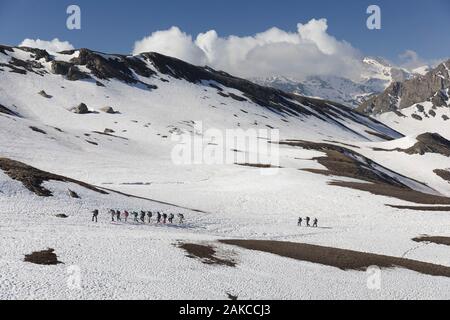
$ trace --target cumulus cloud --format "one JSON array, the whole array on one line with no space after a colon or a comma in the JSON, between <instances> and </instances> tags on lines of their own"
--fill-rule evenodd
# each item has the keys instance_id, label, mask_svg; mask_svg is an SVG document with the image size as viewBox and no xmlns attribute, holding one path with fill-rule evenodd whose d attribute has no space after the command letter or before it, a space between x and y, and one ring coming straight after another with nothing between
<instances>
[{"instance_id":1,"label":"cumulus cloud","mask_svg":"<svg viewBox=\"0 0 450 320\"><path fill-rule=\"evenodd\" d=\"M347 42L338 40L328 33L327 19L313 19L305 24L298 23L296 32L290 32L274 27L258 34L243 37L237 36L220 37L214 29L193 37L183 32L177 27L155 32L149 36L135 43L133 54L152 51L176 57L197 65L207 65L242 77L262 77L280 75L301 79L310 75L335 75L344 76L355 79L360 76L361 60L361 53Z\"/></svg>"},{"instance_id":2,"label":"cumulus cloud","mask_svg":"<svg viewBox=\"0 0 450 320\"><path fill-rule=\"evenodd\" d=\"M420 58L417 52L416 52L412 50L406 50L406 51L400 54L399 57L401 61L401 66L407 69L412 69L420 67L426 65L427 63Z\"/></svg>"},{"instance_id":3,"label":"cumulus cloud","mask_svg":"<svg viewBox=\"0 0 450 320\"><path fill-rule=\"evenodd\" d=\"M173 27L164 31L158 31L153 33L149 36L135 43L133 54L152 51L182 59L195 64L203 64L206 62L204 54L200 48L193 42L192 37L183 32L177 27Z\"/></svg>"},{"instance_id":4,"label":"cumulus cloud","mask_svg":"<svg viewBox=\"0 0 450 320\"><path fill-rule=\"evenodd\" d=\"M72 50L74 49L73 45L66 41L61 41L57 38L53 39L54 40L48 41L39 39L33 40L35 39L27 39L23 40L21 44L18 46L22 46L42 49L46 50L50 52L59 52L67 50Z\"/></svg>"},{"instance_id":5,"label":"cumulus cloud","mask_svg":"<svg viewBox=\"0 0 450 320\"><path fill-rule=\"evenodd\" d=\"M400 66L406 69L410 70L414 70L414 69L426 66L431 67L435 67L444 61L448 59L449 58L445 58L429 60L424 59L416 52L412 50L406 50L406 51L400 54L399 56L400 62Z\"/></svg>"}]
</instances>

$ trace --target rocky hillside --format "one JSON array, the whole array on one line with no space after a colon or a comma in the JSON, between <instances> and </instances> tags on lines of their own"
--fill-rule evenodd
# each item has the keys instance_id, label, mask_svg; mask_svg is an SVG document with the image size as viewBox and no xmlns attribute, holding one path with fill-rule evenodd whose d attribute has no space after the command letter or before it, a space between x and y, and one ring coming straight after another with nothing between
<instances>
[{"instance_id":1,"label":"rocky hillside","mask_svg":"<svg viewBox=\"0 0 450 320\"><path fill-rule=\"evenodd\" d=\"M418 103L431 102L436 107L447 107L450 102L449 96L450 80L450 59L429 72L425 75L418 76L412 79L401 82L394 82L381 94L368 100L361 105L357 110L369 115L374 115L392 111L399 111Z\"/></svg>"}]
</instances>

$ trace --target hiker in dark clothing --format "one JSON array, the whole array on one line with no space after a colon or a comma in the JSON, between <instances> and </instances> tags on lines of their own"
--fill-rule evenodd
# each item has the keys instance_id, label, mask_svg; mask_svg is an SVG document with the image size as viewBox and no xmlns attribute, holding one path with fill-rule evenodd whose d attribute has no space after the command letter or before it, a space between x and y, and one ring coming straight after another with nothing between
<instances>
[{"instance_id":1,"label":"hiker in dark clothing","mask_svg":"<svg viewBox=\"0 0 450 320\"><path fill-rule=\"evenodd\" d=\"M147 212L148 220L149 225L151 222L152 217L153 215L151 211L149 211Z\"/></svg>"},{"instance_id":2,"label":"hiker in dark clothing","mask_svg":"<svg viewBox=\"0 0 450 320\"><path fill-rule=\"evenodd\" d=\"M167 218L168 217L166 213L164 213L163 216L163 223L166 224Z\"/></svg>"},{"instance_id":3,"label":"hiker in dark clothing","mask_svg":"<svg viewBox=\"0 0 450 320\"><path fill-rule=\"evenodd\" d=\"M159 212L157 212L157 223L159 224L161 221L161 213Z\"/></svg>"},{"instance_id":4,"label":"hiker in dark clothing","mask_svg":"<svg viewBox=\"0 0 450 320\"><path fill-rule=\"evenodd\" d=\"M178 213L179 223L182 224L184 223L184 215L180 213L179 215Z\"/></svg>"},{"instance_id":5,"label":"hiker in dark clothing","mask_svg":"<svg viewBox=\"0 0 450 320\"><path fill-rule=\"evenodd\" d=\"M129 212L128 211L124 211L124 217L126 223L127 221L129 216Z\"/></svg>"},{"instance_id":6,"label":"hiker in dark clothing","mask_svg":"<svg viewBox=\"0 0 450 320\"><path fill-rule=\"evenodd\" d=\"M310 227L310 219L311 221L310 217L306 217L306 221L307 227Z\"/></svg>"},{"instance_id":7,"label":"hiker in dark clothing","mask_svg":"<svg viewBox=\"0 0 450 320\"><path fill-rule=\"evenodd\" d=\"M298 226L301 227L302 225L303 219L300 217L299 216L298 222Z\"/></svg>"},{"instance_id":8,"label":"hiker in dark clothing","mask_svg":"<svg viewBox=\"0 0 450 320\"><path fill-rule=\"evenodd\" d=\"M318 220L316 217L313 222L313 227L317 228L318 226Z\"/></svg>"},{"instance_id":9,"label":"hiker in dark clothing","mask_svg":"<svg viewBox=\"0 0 450 320\"><path fill-rule=\"evenodd\" d=\"M121 217L121 213L118 209L116 212L116 217L117 221L122 221Z\"/></svg>"},{"instance_id":10,"label":"hiker in dark clothing","mask_svg":"<svg viewBox=\"0 0 450 320\"><path fill-rule=\"evenodd\" d=\"M171 213L168 218L169 223L172 224L173 224L174 214Z\"/></svg>"},{"instance_id":11,"label":"hiker in dark clothing","mask_svg":"<svg viewBox=\"0 0 450 320\"><path fill-rule=\"evenodd\" d=\"M112 222L116 221L115 220L114 217L115 219L116 214L115 210L111 209L110 208L111 219L112 217Z\"/></svg>"},{"instance_id":12,"label":"hiker in dark clothing","mask_svg":"<svg viewBox=\"0 0 450 320\"><path fill-rule=\"evenodd\" d=\"M92 218L92 222L94 222L94 220L97 224L98 220L99 211L97 209L92 211L93 214Z\"/></svg>"},{"instance_id":13,"label":"hiker in dark clothing","mask_svg":"<svg viewBox=\"0 0 450 320\"><path fill-rule=\"evenodd\" d=\"M139 222L138 217L139 216L138 212L133 212L134 217L134 221L137 222Z\"/></svg>"},{"instance_id":14,"label":"hiker in dark clothing","mask_svg":"<svg viewBox=\"0 0 450 320\"><path fill-rule=\"evenodd\" d=\"M145 218L146 214L145 211L141 211L140 218L141 222L144 223L145 223Z\"/></svg>"}]
</instances>

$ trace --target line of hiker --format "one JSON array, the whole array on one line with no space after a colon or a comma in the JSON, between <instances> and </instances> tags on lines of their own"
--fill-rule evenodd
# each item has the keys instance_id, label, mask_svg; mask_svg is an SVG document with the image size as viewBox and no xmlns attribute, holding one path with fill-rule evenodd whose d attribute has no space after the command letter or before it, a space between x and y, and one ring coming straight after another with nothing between
<instances>
[{"instance_id":1,"label":"line of hiker","mask_svg":"<svg viewBox=\"0 0 450 320\"><path fill-rule=\"evenodd\" d=\"M318 222L319 222L317 218L314 218L312 226L311 225L311 218L309 217L305 217L306 227L313 227L317 228L318 226ZM298 222L298 226L301 227L302 227L303 219L302 217L299 217Z\"/></svg>"},{"instance_id":2,"label":"line of hiker","mask_svg":"<svg viewBox=\"0 0 450 320\"><path fill-rule=\"evenodd\" d=\"M173 224L174 222L175 216L173 213L169 214L165 213L161 213L160 211L155 212L149 211L143 211L138 212L134 211L131 213L125 210L122 212L119 210L110 209L109 212L110 213L112 222L127 222L131 215L134 222L141 223L147 223L151 224L154 217L157 224L168 224L166 223ZM97 209L92 212L92 222L98 222L99 210ZM183 214L179 213L177 216L179 224L183 224L185 219Z\"/></svg>"}]
</instances>

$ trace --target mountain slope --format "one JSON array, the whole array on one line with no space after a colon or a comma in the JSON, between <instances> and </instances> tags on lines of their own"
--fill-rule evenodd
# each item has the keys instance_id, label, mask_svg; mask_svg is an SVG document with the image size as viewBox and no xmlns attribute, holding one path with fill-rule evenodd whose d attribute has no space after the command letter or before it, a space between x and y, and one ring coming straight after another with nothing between
<instances>
[{"instance_id":1,"label":"mountain slope","mask_svg":"<svg viewBox=\"0 0 450 320\"><path fill-rule=\"evenodd\" d=\"M82 102L97 108L108 105L112 100L118 109L126 108L119 104L120 100L105 93L110 89L119 87L130 92L136 92L143 100L140 104L149 98L157 100L169 90L180 88L189 94L194 91L196 95L204 94L202 104L209 108L215 107L223 109L224 105L230 104L236 106L234 112L241 114L242 119L227 119L229 127L236 127L241 122L262 123L258 127L291 127L288 132L292 132L292 126L285 123L297 123L306 121L309 125L298 126L295 131L300 128L312 135L317 135L329 131L347 138L371 140L375 137L365 131L372 131L393 138L399 137L398 133L367 117L362 117L342 105L298 96L259 86L248 81L206 68L196 67L175 59L152 53L135 56L106 55L83 49L79 51L63 52L54 57L32 49L15 49L4 47L0 58L4 71L1 75L3 81L0 104L11 112L22 114L24 117L43 120L35 113L25 107L29 101L39 99L37 108L52 108L54 113L67 114L67 109ZM190 114L188 119L179 117L184 110L178 106L168 107L166 117L172 122L165 125L175 125L180 121L192 119L195 114ZM35 85L42 82L42 91L52 98L36 96L38 92L31 92L26 86ZM8 83L13 84L22 94L16 97L8 87ZM74 104L62 106L61 95L65 100L70 96ZM83 102L75 99L84 91L89 93ZM262 114L253 116L243 115L241 109L252 114L258 112ZM222 120L211 125L222 127ZM228 109L226 118L234 118ZM220 114L222 110L213 111L209 114ZM173 77L168 83L164 76ZM59 109L50 107L58 103ZM65 86L57 85L62 80ZM94 94L98 99L89 99ZM173 98L183 99L180 95ZM176 105L181 101L173 101Z\"/></svg>"}]
</instances>

